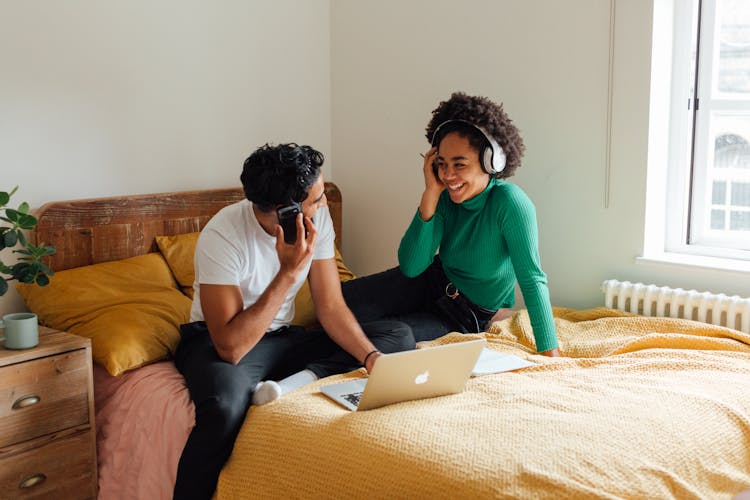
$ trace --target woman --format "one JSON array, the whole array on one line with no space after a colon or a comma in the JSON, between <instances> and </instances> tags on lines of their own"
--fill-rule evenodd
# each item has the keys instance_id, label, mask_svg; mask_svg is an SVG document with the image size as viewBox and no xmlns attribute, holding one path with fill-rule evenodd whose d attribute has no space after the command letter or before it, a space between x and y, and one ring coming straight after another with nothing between
<instances>
[{"instance_id":1,"label":"woman","mask_svg":"<svg viewBox=\"0 0 750 500\"><path fill-rule=\"evenodd\" d=\"M471 96L458 92L437 106L425 133L432 146L424 156L423 171L425 184L418 210L401 241L398 252L399 267L374 275L343 283L344 297L360 322L387 317L401 320L410 325L417 341L430 340L451 331L472 332L484 331L491 320L503 318L514 304L515 283L517 279L530 316L538 352L550 356L559 356L558 346L545 274L541 268L538 250L536 218L534 205L519 187L503 180L513 175L520 164L525 147L517 129L500 105L484 97Z\"/></svg>"}]
</instances>

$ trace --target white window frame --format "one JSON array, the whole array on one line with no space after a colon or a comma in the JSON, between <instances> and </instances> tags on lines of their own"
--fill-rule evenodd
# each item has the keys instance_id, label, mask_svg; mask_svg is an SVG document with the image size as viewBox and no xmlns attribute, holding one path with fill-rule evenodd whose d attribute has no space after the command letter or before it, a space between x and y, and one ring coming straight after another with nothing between
<instances>
[{"instance_id":1,"label":"white window frame","mask_svg":"<svg viewBox=\"0 0 750 500\"><path fill-rule=\"evenodd\" d=\"M692 150L693 90L695 70L692 65L697 4L698 0L654 0L651 97L650 104L649 151L644 249L643 259L735 270L750 271L750 251L721 247L725 242L715 234L695 233L696 224L702 223L701 214L694 210L692 225L689 227L691 183L689 163ZM701 100L696 122L697 137L704 137L703 142L697 141L695 166L706 165L714 148L710 143L711 111L719 109L720 102L707 96ZM713 7L715 0L703 0L703 25L700 60L701 68L710 68L719 50L706 41L710 36L705 27L710 22L712 32L716 17ZM693 173L693 186L708 186L708 189L693 189L693 204L710 203L711 191L705 168L694 168ZM705 81L700 81L699 88L706 88ZM707 81L711 81L711 74L707 74Z\"/></svg>"},{"instance_id":2,"label":"white window frame","mask_svg":"<svg viewBox=\"0 0 750 500\"><path fill-rule=\"evenodd\" d=\"M721 93L717 87L719 68L719 48L715 34L720 27L721 14L718 10L722 3L715 0L702 0L701 25L700 66L705 69L700 72L698 85L700 104L696 117L696 125L695 162L693 172L692 206L704 210L693 210L691 216L690 246L704 247L704 253L711 252L729 256L735 255L739 258L750 249L750 235L745 234L744 238L735 234L710 229L710 215L712 203L712 181L719 176L735 180L740 173L747 178L750 171L736 172L732 169L709 169L708 165L714 165L714 143L719 133L716 117L750 117L750 97L741 95ZM750 144L750 129L742 137ZM733 248L741 250L736 252ZM710 250L717 248L722 250Z\"/></svg>"}]
</instances>

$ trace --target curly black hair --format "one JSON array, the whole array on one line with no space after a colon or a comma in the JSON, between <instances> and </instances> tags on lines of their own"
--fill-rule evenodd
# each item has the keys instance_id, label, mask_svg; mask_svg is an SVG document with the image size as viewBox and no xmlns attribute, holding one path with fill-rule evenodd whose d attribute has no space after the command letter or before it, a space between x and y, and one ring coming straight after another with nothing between
<instances>
[{"instance_id":1,"label":"curly black hair","mask_svg":"<svg viewBox=\"0 0 750 500\"><path fill-rule=\"evenodd\" d=\"M494 174L494 178L507 178L512 176L521 164L521 159L525 151L525 146L518 130L503 109L502 103L498 104L485 97L477 96L470 96L462 92L454 92L447 101L442 101L432 112L432 117L426 128L426 137L428 141L432 142L435 130L445 121L456 119L467 121L483 129L499 143L506 155L506 166L500 173ZM458 127L453 129L463 136L468 138L473 147L480 151L486 142L478 132L469 127L465 128Z\"/></svg>"},{"instance_id":2,"label":"curly black hair","mask_svg":"<svg viewBox=\"0 0 750 500\"><path fill-rule=\"evenodd\" d=\"M266 144L255 151L245 160L242 173L240 177L246 198L258 207L261 211L268 212L281 205L287 205L294 202L301 203L308 195L309 188L320 177L320 169L324 162L324 155L310 146L289 143L276 146Z\"/></svg>"}]
</instances>

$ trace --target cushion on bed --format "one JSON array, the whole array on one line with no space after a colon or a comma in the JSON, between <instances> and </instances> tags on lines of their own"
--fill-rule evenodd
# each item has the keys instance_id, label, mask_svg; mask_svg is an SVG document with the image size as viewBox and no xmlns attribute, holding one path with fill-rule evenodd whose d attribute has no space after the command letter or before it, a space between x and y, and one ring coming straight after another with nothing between
<instances>
[{"instance_id":1,"label":"cushion on bed","mask_svg":"<svg viewBox=\"0 0 750 500\"><path fill-rule=\"evenodd\" d=\"M110 374L116 375L167 357L173 352L179 341L179 325L188 321L191 301L178 290L166 261L158 252L145 255L57 272L46 287L18 285L18 291L30 310L38 314L41 323L53 328L64 330L92 339L92 354L95 361L104 366Z\"/></svg>"},{"instance_id":2,"label":"cushion on bed","mask_svg":"<svg viewBox=\"0 0 750 500\"><path fill-rule=\"evenodd\" d=\"M174 276L183 292L192 299L193 297L194 265L193 261L195 249L200 232L193 232L191 233L181 234L170 236L158 236L155 238L158 247L161 253L166 260Z\"/></svg>"},{"instance_id":3,"label":"cushion on bed","mask_svg":"<svg viewBox=\"0 0 750 500\"><path fill-rule=\"evenodd\" d=\"M295 298L295 314L292 323L306 327L316 326L317 320L308 280L305 282L298 292ZM337 248L335 248L335 256L338 269L339 277L342 282L355 278L355 276L348 268L345 264Z\"/></svg>"},{"instance_id":4,"label":"cushion on bed","mask_svg":"<svg viewBox=\"0 0 750 500\"><path fill-rule=\"evenodd\" d=\"M192 284L195 278L193 260L194 252L200 232L195 232L170 236L156 236L156 242L181 288L186 295L192 298L193 294ZM292 321L293 324L309 327L317 324L314 307L308 282L306 282L295 297L295 315ZM348 281L356 276L347 268L339 251L335 247L335 256L337 263L340 281Z\"/></svg>"}]
</instances>

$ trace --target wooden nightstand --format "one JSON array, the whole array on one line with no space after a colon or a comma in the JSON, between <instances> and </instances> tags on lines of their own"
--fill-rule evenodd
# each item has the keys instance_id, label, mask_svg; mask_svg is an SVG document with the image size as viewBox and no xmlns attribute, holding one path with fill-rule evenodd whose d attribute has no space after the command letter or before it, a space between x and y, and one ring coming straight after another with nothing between
<instances>
[{"instance_id":1,"label":"wooden nightstand","mask_svg":"<svg viewBox=\"0 0 750 500\"><path fill-rule=\"evenodd\" d=\"M89 339L64 332L41 327L39 346L24 350L10 350L0 346L0 496L7 498L21 498L40 497L62 499L96 498L97 492L97 475L91 347Z\"/></svg>"}]
</instances>

